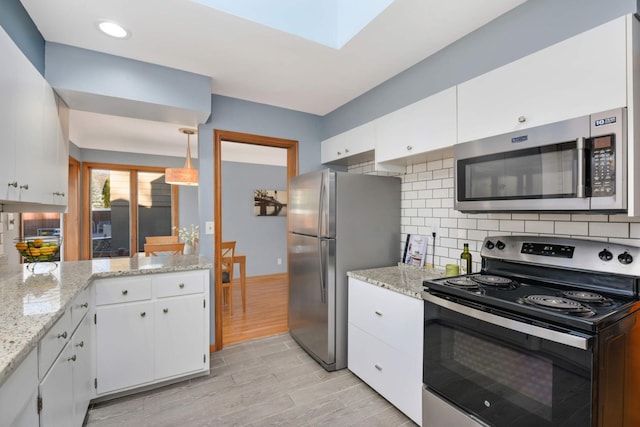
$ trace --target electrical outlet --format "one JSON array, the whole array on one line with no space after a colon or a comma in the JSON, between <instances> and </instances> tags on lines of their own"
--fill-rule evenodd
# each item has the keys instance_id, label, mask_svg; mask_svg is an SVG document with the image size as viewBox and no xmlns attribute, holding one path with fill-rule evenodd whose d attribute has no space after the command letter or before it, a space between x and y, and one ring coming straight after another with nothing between
<instances>
[{"instance_id":1,"label":"electrical outlet","mask_svg":"<svg viewBox=\"0 0 640 427\"><path fill-rule=\"evenodd\" d=\"M282 264L282 258L277 258L277 264L280 265Z\"/></svg>"},{"instance_id":2,"label":"electrical outlet","mask_svg":"<svg viewBox=\"0 0 640 427\"><path fill-rule=\"evenodd\" d=\"M214 222L212 221L206 221L205 224L205 234L209 235L213 235L214 233Z\"/></svg>"}]
</instances>

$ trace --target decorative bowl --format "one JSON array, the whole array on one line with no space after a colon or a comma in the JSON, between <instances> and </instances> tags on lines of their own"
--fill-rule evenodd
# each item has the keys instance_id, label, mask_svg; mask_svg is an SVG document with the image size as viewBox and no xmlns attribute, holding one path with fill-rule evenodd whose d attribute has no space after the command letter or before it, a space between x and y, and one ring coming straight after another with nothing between
<instances>
[{"instance_id":1,"label":"decorative bowl","mask_svg":"<svg viewBox=\"0 0 640 427\"><path fill-rule=\"evenodd\" d=\"M16 239L15 247L26 262L32 263L41 262L49 262L59 260L58 256L62 242L61 236L39 236L35 237L29 237Z\"/></svg>"}]
</instances>

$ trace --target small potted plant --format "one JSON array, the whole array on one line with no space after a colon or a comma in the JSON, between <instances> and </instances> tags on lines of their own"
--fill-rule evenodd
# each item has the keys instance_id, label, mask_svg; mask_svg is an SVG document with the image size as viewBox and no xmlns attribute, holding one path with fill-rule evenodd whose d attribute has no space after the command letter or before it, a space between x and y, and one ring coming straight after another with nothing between
<instances>
[{"instance_id":1,"label":"small potted plant","mask_svg":"<svg viewBox=\"0 0 640 427\"><path fill-rule=\"evenodd\" d=\"M181 228L177 227L173 227L178 233L179 239L185 242L184 253L185 255L194 254L199 237L199 226L195 226L192 224L188 227L183 227Z\"/></svg>"}]
</instances>

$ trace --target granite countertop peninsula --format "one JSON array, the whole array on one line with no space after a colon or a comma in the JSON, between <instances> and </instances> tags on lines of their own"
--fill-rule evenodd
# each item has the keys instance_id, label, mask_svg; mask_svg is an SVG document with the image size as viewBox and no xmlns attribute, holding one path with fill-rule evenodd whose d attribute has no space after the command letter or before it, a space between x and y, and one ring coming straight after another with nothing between
<instances>
[{"instance_id":1,"label":"granite countertop peninsula","mask_svg":"<svg viewBox=\"0 0 640 427\"><path fill-rule=\"evenodd\" d=\"M93 280L100 278L195 270L213 268L211 261L199 255L190 255L174 256L166 255L147 257L143 255L129 258L106 258L84 261L60 262L54 270L46 273L46 267L52 267L53 263L44 263L36 265L35 274L27 269L26 264L0 266L0 386L22 361L37 345L39 341L60 317L78 294L89 286Z\"/></svg>"},{"instance_id":2,"label":"granite countertop peninsula","mask_svg":"<svg viewBox=\"0 0 640 427\"><path fill-rule=\"evenodd\" d=\"M440 277L444 277L444 271L437 270L430 268L420 268L408 265L399 262L398 265L394 266L353 271L347 273L348 276L370 283L377 286L398 292L421 300L421 293L423 285L423 280Z\"/></svg>"}]
</instances>

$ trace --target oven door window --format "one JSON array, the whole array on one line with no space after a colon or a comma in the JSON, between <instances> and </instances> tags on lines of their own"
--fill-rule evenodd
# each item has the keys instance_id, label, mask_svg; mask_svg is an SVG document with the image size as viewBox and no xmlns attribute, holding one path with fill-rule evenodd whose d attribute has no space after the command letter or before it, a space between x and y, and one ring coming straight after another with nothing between
<instances>
[{"instance_id":1,"label":"oven door window","mask_svg":"<svg viewBox=\"0 0 640 427\"><path fill-rule=\"evenodd\" d=\"M476 320L425 301L424 363L423 380L429 389L459 407L491 425L544 426L591 426L591 398L592 384L591 377L592 353L587 351L552 342Z\"/></svg>"},{"instance_id":2,"label":"oven door window","mask_svg":"<svg viewBox=\"0 0 640 427\"><path fill-rule=\"evenodd\" d=\"M575 198L577 194L578 180L578 154L577 145L574 141L547 146L531 148L461 160L458 161L458 195L460 201L505 200L555 198Z\"/></svg>"}]
</instances>

